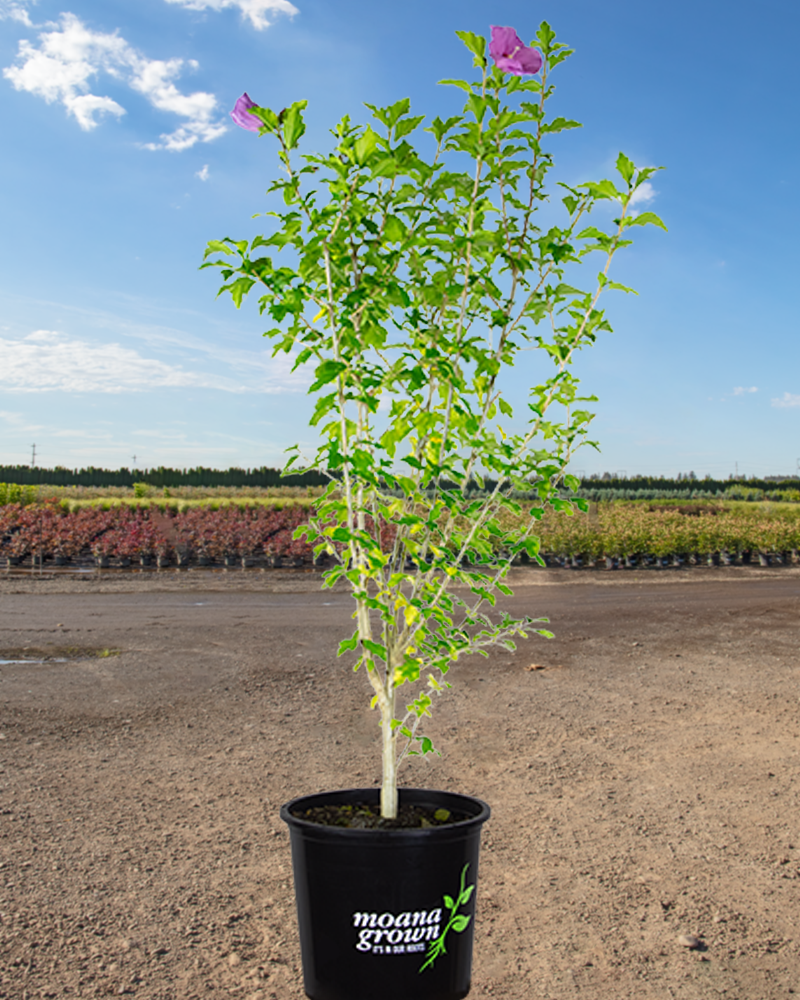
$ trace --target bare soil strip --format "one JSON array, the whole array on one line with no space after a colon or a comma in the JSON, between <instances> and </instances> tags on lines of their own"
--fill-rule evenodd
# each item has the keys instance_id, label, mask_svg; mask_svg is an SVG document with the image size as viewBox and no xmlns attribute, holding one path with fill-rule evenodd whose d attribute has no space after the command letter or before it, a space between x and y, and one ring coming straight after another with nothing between
<instances>
[{"instance_id":1,"label":"bare soil strip","mask_svg":"<svg viewBox=\"0 0 800 1000\"><path fill-rule=\"evenodd\" d=\"M800 876L799 570L747 568L649 573L515 572L513 609L550 617L556 640L526 640L515 652L465 660L454 668L454 691L437 704L431 731L444 756L411 763L402 782L475 794L492 803L480 876L473 997L615 1000L776 1000L800 991L800 940L797 921ZM143 1000L299 1000L302 996L287 835L276 815L282 802L304 792L377 783L379 765L376 722L365 681L334 656L337 642L352 630L348 595L319 591L319 577L303 573L172 574L154 576L8 577L0 580L0 660L32 657L45 662L0 664L0 999L134 996Z\"/></svg>"}]
</instances>

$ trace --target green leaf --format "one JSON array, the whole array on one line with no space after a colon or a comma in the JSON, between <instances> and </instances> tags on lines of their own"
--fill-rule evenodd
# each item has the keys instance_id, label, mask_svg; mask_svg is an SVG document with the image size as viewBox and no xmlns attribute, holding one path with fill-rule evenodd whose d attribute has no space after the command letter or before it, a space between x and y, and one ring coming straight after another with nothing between
<instances>
[{"instance_id":1,"label":"green leaf","mask_svg":"<svg viewBox=\"0 0 800 1000\"><path fill-rule=\"evenodd\" d=\"M624 153L620 152L616 162L616 168L630 188L635 169L635 165Z\"/></svg>"},{"instance_id":2,"label":"green leaf","mask_svg":"<svg viewBox=\"0 0 800 1000\"><path fill-rule=\"evenodd\" d=\"M252 278L240 277L229 285L225 286L225 289L230 292L232 298L237 308L239 308L244 297L256 282Z\"/></svg>"},{"instance_id":3,"label":"green leaf","mask_svg":"<svg viewBox=\"0 0 800 1000\"><path fill-rule=\"evenodd\" d=\"M374 157L370 165L370 169L372 177L395 177L398 172L398 163L396 157L392 154Z\"/></svg>"},{"instance_id":4,"label":"green leaf","mask_svg":"<svg viewBox=\"0 0 800 1000\"><path fill-rule=\"evenodd\" d=\"M454 918L451 924L451 929L458 933L462 932L466 929L470 922L471 917L469 915L461 914Z\"/></svg>"},{"instance_id":5,"label":"green leaf","mask_svg":"<svg viewBox=\"0 0 800 1000\"><path fill-rule=\"evenodd\" d=\"M348 367L345 363L327 359L318 366L315 371L316 378L313 384L309 387L309 392L313 392L325 385L335 380Z\"/></svg>"},{"instance_id":6,"label":"green leaf","mask_svg":"<svg viewBox=\"0 0 800 1000\"><path fill-rule=\"evenodd\" d=\"M422 115L401 120L397 125L395 131L395 138L399 139L409 134L417 128L424 120L425 116Z\"/></svg>"},{"instance_id":7,"label":"green leaf","mask_svg":"<svg viewBox=\"0 0 800 1000\"><path fill-rule=\"evenodd\" d=\"M272 132L277 131L279 120L278 115L270 109L265 107L254 107L249 109L249 113L256 117Z\"/></svg>"},{"instance_id":8,"label":"green leaf","mask_svg":"<svg viewBox=\"0 0 800 1000\"><path fill-rule=\"evenodd\" d=\"M555 289L555 294L560 298L567 295L583 295L584 293L579 289L565 283L559 283Z\"/></svg>"},{"instance_id":9,"label":"green leaf","mask_svg":"<svg viewBox=\"0 0 800 1000\"><path fill-rule=\"evenodd\" d=\"M509 417L513 417L513 407L502 397L498 397L498 405L501 411L504 415Z\"/></svg>"},{"instance_id":10,"label":"green leaf","mask_svg":"<svg viewBox=\"0 0 800 1000\"><path fill-rule=\"evenodd\" d=\"M574 213L579 203L578 199L570 195L571 196L565 196L562 201L571 216Z\"/></svg>"},{"instance_id":11,"label":"green leaf","mask_svg":"<svg viewBox=\"0 0 800 1000\"><path fill-rule=\"evenodd\" d=\"M383 645L367 639L363 639L362 642L363 647L369 652L376 656L380 657L381 659L386 660L386 647Z\"/></svg>"},{"instance_id":12,"label":"green leaf","mask_svg":"<svg viewBox=\"0 0 800 1000\"><path fill-rule=\"evenodd\" d=\"M440 85L449 85L458 87L467 93L471 93L472 89L469 83L463 80L451 79L443 79L437 82Z\"/></svg>"},{"instance_id":13,"label":"green leaf","mask_svg":"<svg viewBox=\"0 0 800 1000\"><path fill-rule=\"evenodd\" d=\"M574 50L568 48L564 48L557 52L551 53L548 61L551 70L570 56L574 54Z\"/></svg>"},{"instance_id":14,"label":"green leaf","mask_svg":"<svg viewBox=\"0 0 800 1000\"><path fill-rule=\"evenodd\" d=\"M456 908L454 901L449 895L445 894L443 898L444 905L447 909L452 910Z\"/></svg>"},{"instance_id":15,"label":"green leaf","mask_svg":"<svg viewBox=\"0 0 800 1000\"><path fill-rule=\"evenodd\" d=\"M432 122L431 126L424 130L433 134L440 143L445 135L454 127L462 121L461 116L455 116L443 121L437 116ZM452 83L457 85L463 83L463 81L439 81L442 83ZM464 84L465 89L470 92L469 85Z\"/></svg>"},{"instance_id":16,"label":"green leaf","mask_svg":"<svg viewBox=\"0 0 800 1000\"><path fill-rule=\"evenodd\" d=\"M550 52L552 44L556 38L556 34L547 21L542 21L534 40L534 44L539 44L546 54Z\"/></svg>"},{"instance_id":17,"label":"green leaf","mask_svg":"<svg viewBox=\"0 0 800 1000\"><path fill-rule=\"evenodd\" d=\"M546 249L551 253L554 261L557 265L561 261L571 256L574 252L574 248L568 243L561 244L553 242L548 245Z\"/></svg>"},{"instance_id":18,"label":"green leaf","mask_svg":"<svg viewBox=\"0 0 800 1000\"><path fill-rule=\"evenodd\" d=\"M410 108L410 98L404 98L399 100L384 110L386 115L385 122L389 128L393 128L401 118L409 112Z\"/></svg>"},{"instance_id":19,"label":"green leaf","mask_svg":"<svg viewBox=\"0 0 800 1000\"><path fill-rule=\"evenodd\" d=\"M608 239L607 235L601 230L593 226L591 226L584 229L577 234L577 239L593 239L601 241L607 239Z\"/></svg>"},{"instance_id":20,"label":"green leaf","mask_svg":"<svg viewBox=\"0 0 800 1000\"><path fill-rule=\"evenodd\" d=\"M380 108L365 101L365 105L373 112L373 116L388 128L392 128L400 117L408 112L410 105L409 99L405 98L386 108Z\"/></svg>"},{"instance_id":21,"label":"green leaf","mask_svg":"<svg viewBox=\"0 0 800 1000\"><path fill-rule=\"evenodd\" d=\"M525 540L525 549L530 557L535 558L538 556L540 547L540 539L536 536L528 536Z\"/></svg>"},{"instance_id":22,"label":"green leaf","mask_svg":"<svg viewBox=\"0 0 800 1000\"><path fill-rule=\"evenodd\" d=\"M456 35L460 38L469 51L475 55L477 63L482 66L486 65L485 53L486 47L486 41L484 37L468 31L455 31Z\"/></svg>"},{"instance_id":23,"label":"green leaf","mask_svg":"<svg viewBox=\"0 0 800 1000\"><path fill-rule=\"evenodd\" d=\"M284 141L288 149L290 150L295 148L300 138L305 132L305 124L302 116L302 112L307 106L307 100L301 100L292 104L289 108L281 112L279 119L283 126L283 131Z\"/></svg>"},{"instance_id":24,"label":"green leaf","mask_svg":"<svg viewBox=\"0 0 800 1000\"><path fill-rule=\"evenodd\" d=\"M337 656L341 656L346 651L354 650L358 647L359 639L359 634L357 630L350 639L341 642L338 648Z\"/></svg>"},{"instance_id":25,"label":"green leaf","mask_svg":"<svg viewBox=\"0 0 800 1000\"><path fill-rule=\"evenodd\" d=\"M231 256L234 252L226 242L218 240L210 240L207 245L207 248L204 254L204 259L211 254L220 252Z\"/></svg>"},{"instance_id":26,"label":"green leaf","mask_svg":"<svg viewBox=\"0 0 800 1000\"><path fill-rule=\"evenodd\" d=\"M621 194L610 180L603 180L599 182L588 182L579 186L587 189L594 198L601 199L617 199L621 198Z\"/></svg>"},{"instance_id":27,"label":"green leaf","mask_svg":"<svg viewBox=\"0 0 800 1000\"><path fill-rule=\"evenodd\" d=\"M377 147L379 137L370 126L367 126L362 136L354 143L354 150L356 161L359 165L363 165Z\"/></svg>"},{"instance_id":28,"label":"green leaf","mask_svg":"<svg viewBox=\"0 0 800 1000\"><path fill-rule=\"evenodd\" d=\"M628 225L645 225L652 224L668 232L668 229L659 216L652 212L644 212L634 217Z\"/></svg>"},{"instance_id":29,"label":"green leaf","mask_svg":"<svg viewBox=\"0 0 800 1000\"><path fill-rule=\"evenodd\" d=\"M580 123L574 120L570 120L563 117L557 117L552 122L542 125L541 129L542 133L556 133L567 130L584 127Z\"/></svg>"},{"instance_id":30,"label":"green leaf","mask_svg":"<svg viewBox=\"0 0 800 1000\"><path fill-rule=\"evenodd\" d=\"M471 111L475 116L477 122L481 122L487 110L487 100L477 94L470 94L465 106L465 110Z\"/></svg>"},{"instance_id":31,"label":"green leaf","mask_svg":"<svg viewBox=\"0 0 800 1000\"><path fill-rule=\"evenodd\" d=\"M396 216L388 216L385 221L383 234L385 242L402 242L406 235L407 230L402 221Z\"/></svg>"}]
</instances>

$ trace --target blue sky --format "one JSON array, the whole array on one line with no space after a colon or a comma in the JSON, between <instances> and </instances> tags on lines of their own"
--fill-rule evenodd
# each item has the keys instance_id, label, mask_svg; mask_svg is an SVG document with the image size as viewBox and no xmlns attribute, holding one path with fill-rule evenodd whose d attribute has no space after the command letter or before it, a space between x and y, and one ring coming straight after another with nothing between
<instances>
[{"instance_id":1,"label":"blue sky","mask_svg":"<svg viewBox=\"0 0 800 1000\"><path fill-rule=\"evenodd\" d=\"M636 246L615 262L614 277L637 288L639 297L617 295L604 302L615 330L579 359L584 387L599 396L594 431L603 453L582 452L573 463L577 472L789 474L800 459L800 342L795 301L798 282L798 64L795 51L800 9L784 0L649 3L623 1L407 0L402 4L351 0L0 0L0 111L3 123L0 191L0 464L28 462L35 442L38 465L152 465L275 466L290 443L312 444L303 378L271 358L254 303L237 312L228 299L216 299L216 274L198 269L207 239L255 234L264 191L277 166L271 143L236 128L227 115L241 91L276 109L302 97L310 101L305 149L324 149L327 129L346 112L363 120L362 102L386 103L408 95L418 114L459 113L456 91L435 85L440 78L469 75L469 62L454 30L488 33L489 23L513 25L527 41L544 18L577 53L556 77L558 110L585 124L558 143L557 176L572 183L609 176L619 149L641 164L662 164L648 206L661 215L671 231L639 230Z\"/></svg>"}]
</instances>

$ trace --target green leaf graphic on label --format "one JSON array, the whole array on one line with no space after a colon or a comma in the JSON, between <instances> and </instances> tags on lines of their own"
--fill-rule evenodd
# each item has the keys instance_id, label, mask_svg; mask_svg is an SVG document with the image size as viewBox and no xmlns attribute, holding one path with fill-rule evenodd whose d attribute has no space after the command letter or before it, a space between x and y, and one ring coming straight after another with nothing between
<instances>
[{"instance_id":1,"label":"green leaf graphic on label","mask_svg":"<svg viewBox=\"0 0 800 1000\"><path fill-rule=\"evenodd\" d=\"M445 939L451 930L457 933L463 932L469 925L472 916L465 914L458 914L458 909L468 903L475 888L474 884L465 885L467 871L469 867L469 862L464 867L461 874L459 894L455 901L450 895L444 895L443 900L446 909L450 911L450 915L442 933L438 938L430 942L425 962L420 968L419 973L430 967L440 955L446 953Z\"/></svg>"}]
</instances>

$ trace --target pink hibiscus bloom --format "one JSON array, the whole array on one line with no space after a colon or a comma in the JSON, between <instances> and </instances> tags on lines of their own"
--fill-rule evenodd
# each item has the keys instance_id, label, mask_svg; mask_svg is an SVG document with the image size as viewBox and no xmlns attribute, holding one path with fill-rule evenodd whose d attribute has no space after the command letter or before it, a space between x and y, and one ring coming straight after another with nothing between
<instances>
[{"instance_id":1,"label":"pink hibiscus bloom","mask_svg":"<svg viewBox=\"0 0 800 1000\"><path fill-rule=\"evenodd\" d=\"M525 46L513 28L492 25L489 52L495 63L500 70L518 76L537 73L542 65L542 55L535 49Z\"/></svg>"}]
</instances>

